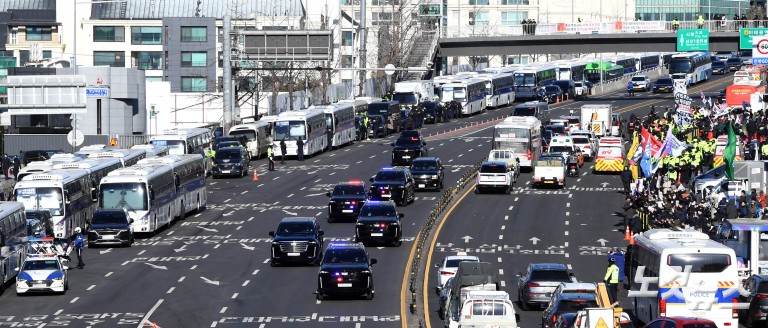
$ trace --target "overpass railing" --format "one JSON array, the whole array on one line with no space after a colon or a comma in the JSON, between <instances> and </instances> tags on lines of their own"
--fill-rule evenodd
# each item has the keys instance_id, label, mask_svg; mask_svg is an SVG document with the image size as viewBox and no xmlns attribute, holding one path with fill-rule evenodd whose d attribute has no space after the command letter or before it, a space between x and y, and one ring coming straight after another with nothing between
<instances>
[{"instance_id":1,"label":"overpass railing","mask_svg":"<svg viewBox=\"0 0 768 328\"><path fill-rule=\"evenodd\" d=\"M509 36L542 35L583 34L610 34L633 33L675 33L676 29L672 21L617 21L615 22L552 23L497 25L482 26L476 25L448 26L445 36L449 38L483 36ZM739 32L739 28L747 28L768 27L768 20L710 20L704 22L700 27L697 21L680 21L677 29L696 29L700 28L707 29L713 32Z\"/></svg>"}]
</instances>

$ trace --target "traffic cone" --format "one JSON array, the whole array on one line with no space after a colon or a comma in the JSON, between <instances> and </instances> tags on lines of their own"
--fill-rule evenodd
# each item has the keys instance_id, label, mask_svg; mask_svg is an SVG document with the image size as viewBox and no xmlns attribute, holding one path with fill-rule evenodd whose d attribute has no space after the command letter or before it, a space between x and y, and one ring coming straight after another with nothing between
<instances>
[{"instance_id":1,"label":"traffic cone","mask_svg":"<svg viewBox=\"0 0 768 328\"><path fill-rule=\"evenodd\" d=\"M258 174L256 169L254 169L253 172L254 172L253 177L253 181L258 181Z\"/></svg>"},{"instance_id":2,"label":"traffic cone","mask_svg":"<svg viewBox=\"0 0 768 328\"><path fill-rule=\"evenodd\" d=\"M629 244L632 245L634 245L635 241L634 239L634 235L632 234L630 234Z\"/></svg>"},{"instance_id":3,"label":"traffic cone","mask_svg":"<svg viewBox=\"0 0 768 328\"><path fill-rule=\"evenodd\" d=\"M624 240L631 240L631 235L628 224L625 228L625 233Z\"/></svg>"}]
</instances>

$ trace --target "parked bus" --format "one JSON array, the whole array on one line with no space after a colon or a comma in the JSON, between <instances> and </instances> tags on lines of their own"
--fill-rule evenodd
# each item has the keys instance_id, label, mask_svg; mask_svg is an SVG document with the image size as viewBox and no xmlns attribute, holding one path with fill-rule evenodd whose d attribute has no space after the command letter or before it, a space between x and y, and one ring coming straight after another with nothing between
<instances>
[{"instance_id":1,"label":"parked bus","mask_svg":"<svg viewBox=\"0 0 768 328\"><path fill-rule=\"evenodd\" d=\"M147 152L142 149L112 149L103 152L93 153L88 155L89 158L113 158L118 159L123 167L131 166L136 164L141 160L147 157Z\"/></svg>"},{"instance_id":2,"label":"parked bus","mask_svg":"<svg viewBox=\"0 0 768 328\"><path fill-rule=\"evenodd\" d=\"M514 72L516 98L523 100L531 100L537 98L536 87L543 86L553 83L556 77L555 68L552 64L534 64Z\"/></svg>"},{"instance_id":3,"label":"parked bus","mask_svg":"<svg viewBox=\"0 0 768 328\"><path fill-rule=\"evenodd\" d=\"M613 64L609 62L592 62L586 65L585 72L585 79L590 82L596 84L603 82L610 81L622 77L624 74L624 68L621 66Z\"/></svg>"},{"instance_id":4,"label":"parked bus","mask_svg":"<svg viewBox=\"0 0 768 328\"><path fill-rule=\"evenodd\" d=\"M53 167L54 170L68 170L72 169L81 170L86 170L87 172L93 188L97 188L101 180L113 171L124 167L119 158L89 158L80 161L58 164Z\"/></svg>"},{"instance_id":5,"label":"parked bus","mask_svg":"<svg viewBox=\"0 0 768 328\"><path fill-rule=\"evenodd\" d=\"M507 73L502 73L500 74L486 74L478 75L477 78L485 81L486 93L486 106L496 108L503 106L501 105L508 106L515 100L514 81L514 75Z\"/></svg>"},{"instance_id":6,"label":"parked bus","mask_svg":"<svg viewBox=\"0 0 768 328\"><path fill-rule=\"evenodd\" d=\"M166 146L157 146L149 144L140 144L138 145L134 145L129 149L136 149L145 150L147 158L154 157L165 156L169 154L169 148Z\"/></svg>"},{"instance_id":7,"label":"parked bus","mask_svg":"<svg viewBox=\"0 0 768 328\"><path fill-rule=\"evenodd\" d=\"M106 209L126 209L133 220L132 226L135 233L148 233L152 234L161 227L168 226L176 215L177 190L172 165L159 164L143 165L139 164L134 166L120 169L112 172L101 181L98 197L99 208Z\"/></svg>"},{"instance_id":8,"label":"parked bus","mask_svg":"<svg viewBox=\"0 0 768 328\"><path fill-rule=\"evenodd\" d=\"M655 68L659 66L661 61L661 53L639 53L635 57L637 64L637 70L642 71L651 69Z\"/></svg>"},{"instance_id":9,"label":"parked bus","mask_svg":"<svg viewBox=\"0 0 768 328\"><path fill-rule=\"evenodd\" d=\"M199 155L172 155L164 157L156 158L151 158L140 161L138 165L171 165L176 187L175 216L182 219L189 213L193 211L198 212L202 210L207 204L207 200L204 159Z\"/></svg>"},{"instance_id":10,"label":"parked bus","mask_svg":"<svg viewBox=\"0 0 768 328\"><path fill-rule=\"evenodd\" d=\"M80 169L68 169L64 170L53 170L43 173L29 175L23 180L16 183L14 193L17 201L23 203L26 210L33 210L48 211L54 224L54 237L65 239L72 237L75 226L86 230L96 208L94 187L88 171Z\"/></svg>"},{"instance_id":11,"label":"parked bus","mask_svg":"<svg viewBox=\"0 0 768 328\"><path fill-rule=\"evenodd\" d=\"M461 111L463 115L469 115L481 112L486 109L486 89L484 80L474 78L445 84L442 88L442 102L447 102L454 100L461 104Z\"/></svg>"},{"instance_id":12,"label":"parked bus","mask_svg":"<svg viewBox=\"0 0 768 328\"><path fill-rule=\"evenodd\" d=\"M0 283L4 284L9 282L16 276L18 271L22 266L27 255L27 225L24 205L19 202L14 202L9 201L0 203L0 275L2 279Z\"/></svg>"},{"instance_id":13,"label":"parked bus","mask_svg":"<svg viewBox=\"0 0 768 328\"><path fill-rule=\"evenodd\" d=\"M520 167L525 167L532 168L534 163L538 160L543 151L543 146L541 136L542 123L536 118L531 116L509 116L502 122L494 127L494 131L492 143L492 149L507 150L513 151L520 158Z\"/></svg>"},{"instance_id":14,"label":"parked bus","mask_svg":"<svg viewBox=\"0 0 768 328\"><path fill-rule=\"evenodd\" d=\"M259 120L253 122L236 125L230 128L229 133L230 136L245 136L247 140L246 147L252 158L257 159L263 154L266 154L267 150L272 144L272 124L268 122Z\"/></svg>"},{"instance_id":15,"label":"parked bus","mask_svg":"<svg viewBox=\"0 0 768 328\"><path fill-rule=\"evenodd\" d=\"M276 147L275 155L297 156L297 146L296 142L300 137L304 142L304 156L310 156L323 151L327 146L326 129L327 127L324 113L320 110L308 109L297 111L288 111L280 113L275 121L274 138L273 142ZM284 140L286 144L286 154L282 154L279 143Z\"/></svg>"},{"instance_id":16,"label":"parked bus","mask_svg":"<svg viewBox=\"0 0 768 328\"><path fill-rule=\"evenodd\" d=\"M583 60L579 59L572 59L574 60L563 61L555 64L556 70L556 80L563 80L584 81L584 75L587 64L587 62Z\"/></svg>"},{"instance_id":17,"label":"parked bus","mask_svg":"<svg viewBox=\"0 0 768 328\"><path fill-rule=\"evenodd\" d=\"M21 181L25 177L32 174L39 173L43 173L52 170L55 165L59 164L66 163L83 160L83 159L88 158L84 155L80 154L62 153L52 155L50 159L43 161L31 162L19 170L17 181Z\"/></svg>"},{"instance_id":18,"label":"parked bus","mask_svg":"<svg viewBox=\"0 0 768 328\"><path fill-rule=\"evenodd\" d=\"M669 76L674 79L682 79L687 80L690 85L708 80L712 75L712 63L710 55L708 52L695 52L693 53L686 53L674 55L672 57L669 64Z\"/></svg>"},{"instance_id":19,"label":"parked bus","mask_svg":"<svg viewBox=\"0 0 768 328\"><path fill-rule=\"evenodd\" d=\"M313 109L322 110L325 116L326 124L327 128L330 128L333 135L331 147L340 147L350 143L355 140L356 131L355 128L354 119L355 113L353 104L347 103L334 103L336 104L324 105L314 105L309 107L309 109Z\"/></svg>"},{"instance_id":20,"label":"parked bus","mask_svg":"<svg viewBox=\"0 0 768 328\"><path fill-rule=\"evenodd\" d=\"M623 74L630 74L638 71L637 60L634 55L617 55L619 56L614 56L608 59L610 63L617 66L621 66L623 69Z\"/></svg>"},{"instance_id":21,"label":"parked bus","mask_svg":"<svg viewBox=\"0 0 768 328\"><path fill-rule=\"evenodd\" d=\"M164 130L162 135L153 136L150 140L150 144L158 146L165 146L169 147L169 154L174 154L178 155L185 154L200 154L205 156L205 150L211 147L212 137L210 130L205 128L186 128L184 129L174 129Z\"/></svg>"},{"instance_id":22,"label":"parked bus","mask_svg":"<svg viewBox=\"0 0 768 328\"><path fill-rule=\"evenodd\" d=\"M739 296L738 291L723 295L728 290L739 286L741 280L737 271L737 260L734 250L709 238L707 234L692 230L653 229L636 236L634 246L626 258L631 262L631 272L627 272L627 277L633 277L643 268L642 276L652 278L650 283L642 283L636 279L631 279L630 297L634 303L636 315L641 322L648 323L658 317L703 317L714 321L718 327L739 327L738 311L734 306ZM636 295L632 297L634 293L650 291L654 296Z\"/></svg>"}]
</instances>

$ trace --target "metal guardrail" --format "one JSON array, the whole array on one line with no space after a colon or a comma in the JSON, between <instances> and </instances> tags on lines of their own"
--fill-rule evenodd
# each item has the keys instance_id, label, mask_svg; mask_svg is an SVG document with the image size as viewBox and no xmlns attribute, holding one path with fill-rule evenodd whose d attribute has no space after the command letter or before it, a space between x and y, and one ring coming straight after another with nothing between
<instances>
[{"instance_id":1,"label":"metal guardrail","mask_svg":"<svg viewBox=\"0 0 768 328\"><path fill-rule=\"evenodd\" d=\"M426 222L417 235L415 242L416 246L414 255L410 267L409 290L411 294L410 303L410 313L415 316L418 312L417 299L416 295L419 290L418 283L420 277L427 274L428 263L422 266L426 260L422 255L425 248L429 246L428 242L435 226L443 212L453 203L462 190L472 183L481 165L485 160L485 158L474 164L462 174L457 181L456 185L445 190L441 196L436 202L431 211ZM423 316L418 319L420 327L423 327Z\"/></svg>"}]
</instances>

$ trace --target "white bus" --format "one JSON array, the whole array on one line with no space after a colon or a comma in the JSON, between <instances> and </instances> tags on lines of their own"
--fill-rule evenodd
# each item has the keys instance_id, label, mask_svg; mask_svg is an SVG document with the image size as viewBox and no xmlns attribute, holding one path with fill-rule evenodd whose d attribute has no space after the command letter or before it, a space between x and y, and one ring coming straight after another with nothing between
<instances>
[{"instance_id":1,"label":"white bus","mask_svg":"<svg viewBox=\"0 0 768 328\"><path fill-rule=\"evenodd\" d=\"M97 188L101 180L113 171L124 167L121 161L116 158L89 158L80 161L58 164L53 166L53 170L71 170L69 169L83 170L87 170L93 188Z\"/></svg>"},{"instance_id":2,"label":"white bus","mask_svg":"<svg viewBox=\"0 0 768 328\"><path fill-rule=\"evenodd\" d=\"M27 254L27 225L24 205L19 202L9 202L0 202L0 277L2 277L0 283L4 284L8 282L17 275L17 270L22 266Z\"/></svg>"},{"instance_id":3,"label":"white bus","mask_svg":"<svg viewBox=\"0 0 768 328\"><path fill-rule=\"evenodd\" d=\"M469 115L481 112L485 110L487 105L486 98L486 94L485 81L480 79L469 79L447 83L442 86L441 97L441 101L445 103L454 100L461 104L461 110L463 115Z\"/></svg>"},{"instance_id":4,"label":"white bus","mask_svg":"<svg viewBox=\"0 0 768 328\"><path fill-rule=\"evenodd\" d=\"M23 180L16 183L14 193L17 201L23 203L26 210L35 210L48 211L54 224L54 237L66 239L72 237L75 226L85 230L96 208L94 187L88 171L77 169L69 169L65 170L53 170L43 173L29 175Z\"/></svg>"},{"instance_id":5,"label":"white bus","mask_svg":"<svg viewBox=\"0 0 768 328\"><path fill-rule=\"evenodd\" d=\"M631 261L631 272L626 275L632 278L643 267L642 277L652 277L653 281L645 288L633 278L631 282L630 296L633 300L636 315L640 321L647 323L660 316L669 316L702 317L714 321L718 327L738 327L738 310L732 307L739 297L739 292L734 292L725 297L724 293L729 289L739 287L740 281L737 270L737 260L734 250L724 245L709 239L707 234L692 230L651 229L636 237L634 246L627 259ZM651 295L634 294L649 291ZM689 270L689 276L682 273Z\"/></svg>"},{"instance_id":6,"label":"white bus","mask_svg":"<svg viewBox=\"0 0 768 328\"><path fill-rule=\"evenodd\" d=\"M324 105L314 105L309 107L309 109L314 109L321 110L324 112L327 128L330 128L333 134L332 147L337 147L337 148L350 143L355 140L355 125L354 118L355 114L354 107L349 103L334 103L336 104Z\"/></svg>"},{"instance_id":7,"label":"white bus","mask_svg":"<svg viewBox=\"0 0 768 328\"><path fill-rule=\"evenodd\" d=\"M559 62L554 64L556 69L556 80L572 80L577 82L584 80L584 75L588 62L584 60L578 59L573 59Z\"/></svg>"},{"instance_id":8,"label":"white bus","mask_svg":"<svg viewBox=\"0 0 768 328\"><path fill-rule=\"evenodd\" d=\"M135 149L144 150L146 153L146 157L154 157L165 156L169 154L169 148L165 146L157 146L149 144L141 144L137 145L133 145L130 149Z\"/></svg>"},{"instance_id":9,"label":"white bus","mask_svg":"<svg viewBox=\"0 0 768 328\"><path fill-rule=\"evenodd\" d=\"M41 161L31 162L24 167L20 169L18 175L17 180L20 181L25 177L32 174L39 173L43 173L52 170L55 165L59 164L66 163L83 160L88 157L82 154L59 153L53 155L49 160Z\"/></svg>"},{"instance_id":10,"label":"white bus","mask_svg":"<svg viewBox=\"0 0 768 328\"><path fill-rule=\"evenodd\" d=\"M488 74L478 75L478 78L484 80L486 89L486 106L496 108L503 106L501 105L508 106L515 100L514 83L514 76L510 73L503 73L499 74Z\"/></svg>"},{"instance_id":11,"label":"white bus","mask_svg":"<svg viewBox=\"0 0 768 328\"><path fill-rule=\"evenodd\" d=\"M176 217L183 219L187 213L194 211L199 212L206 206L207 200L204 159L199 155L171 155L166 157L150 158L140 161L138 165L171 165L174 176L177 196L175 209Z\"/></svg>"},{"instance_id":12,"label":"white bus","mask_svg":"<svg viewBox=\"0 0 768 328\"><path fill-rule=\"evenodd\" d=\"M543 151L541 132L542 123L536 118L529 116L512 116L506 118L504 121L494 127L494 131L492 143L492 149L507 150L511 150L520 157L520 166L525 167L532 168L534 163L538 160Z\"/></svg>"},{"instance_id":13,"label":"white bus","mask_svg":"<svg viewBox=\"0 0 768 328\"><path fill-rule=\"evenodd\" d=\"M134 166L120 169L112 172L101 181L98 197L98 206L103 209L126 209L133 220L132 227L134 232L154 234L157 229L164 226L169 226L176 214L177 189L175 182L173 169L171 165L159 164L143 165L139 164Z\"/></svg>"},{"instance_id":14,"label":"white bus","mask_svg":"<svg viewBox=\"0 0 768 328\"><path fill-rule=\"evenodd\" d=\"M272 124L265 121L260 120L241 124L230 127L229 136L245 136L247 140L246 147L252 158L257 159L263 154L266 154L268 147L272 145L272 140L271 136Z\"/></svg>"},{"instance_id":15,"label":"white bus","mask_svg":"<svg viewBox=\"0 0 768 328\"><path fill-rule=\"evenodd\" d=\"M88 155L89 158L113 158L118 159L123 167L131 166L136 164L141 160L147 157L147 152L142 149L110 149L102 152L94 153Z\"/></svg>"},{"instance_id":16,"label":"white bus","mask_svg":"<svg viewBox=\"0 0 768 328\"><path fill-rule=\"evenodd\" d=\"M669 64L669 76L673 79L682 79L687 80L689 85L691 85L708 80L712 75L712 64L710 54L706 52L695 52L693 53L687 53L672 55Z\"/></svg>"},{"instance_id":17,"label":"white bus","mask_svg":"<svg viewBox=\"0 0 768 328\"><path fill-rule=\"evenodd\" d=\"M327 127L324 113L320 110L314 110L307 109L298 111L288 111L280 113L275 122L274 135L275 155L297 156L297 146L296 142L300 137L304 142L304 155L309 156L323 151L327 146L326 129ZM286 144L286 154L281 153L280 142L284 140Z\"/></svg>"},{"instance_id":18,"label":"white bus","mask_svg":"<svg viewBox=\"0 0 768 328\"><path fill-rule=\"evenodd\" d=\"M162 135L153 136L150 140L150 144L157 146L164 146L169 147L169 154L174 154L178 155L185 154L199 154L205 156L205 150L211 147L212 135L209 129L205 128L186 128L184 129L174 129L164 130Z\"/></svg>"}]
</instances>

